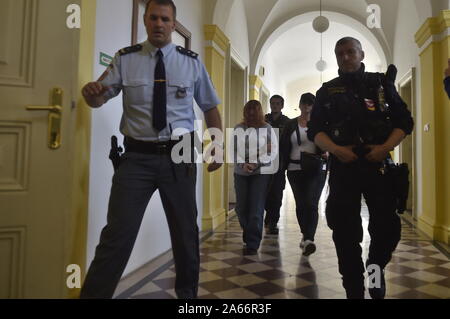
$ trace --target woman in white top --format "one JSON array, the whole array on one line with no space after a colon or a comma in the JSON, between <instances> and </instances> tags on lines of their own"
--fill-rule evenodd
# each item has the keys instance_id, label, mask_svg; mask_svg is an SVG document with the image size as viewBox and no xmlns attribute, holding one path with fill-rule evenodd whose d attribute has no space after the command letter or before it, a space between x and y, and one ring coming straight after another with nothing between
<instances>
[{"instance_id":1,"label":"woman in white top","mask_svg":"<svg viewBox=\"0 0 450 319\"><path fill-rule=\"evenodd\" d=\"M325 181L326 177L326 165L322 157L322 153L313 142L308 139L307 134L307 126L314 103L315 99L314 95L310 93L302 94L300 102L301 116L290 121L286 126L281 138L280 147L281 156L284 168L288 169L287 176L295 197L297 218L303 237L299 246L303 249L303 255L308 256L316 251L314 240L318 222L318 204Z\"/></svg>"},{"instance_id":2,"label":"woman in white top","mask_svg":"<svg viewBox=\"0 0 450 319\"><path fill-rule=\"evenodd\" d=\"M244 117L243 121L235 127L233 134L235 154L234 180L236 195L236 212L241 226L243 230L243 240L245 244L245 249L244 254L251 255L257 254L262 239L264 207L268 187L271 175L262 169L266 166L270 166L271 159L268 154L277 151L276 135L272 132L272 127L264 121L264 115L260 101L252 100L245 105L243 113Z\"/></svg>"}]
</instances>

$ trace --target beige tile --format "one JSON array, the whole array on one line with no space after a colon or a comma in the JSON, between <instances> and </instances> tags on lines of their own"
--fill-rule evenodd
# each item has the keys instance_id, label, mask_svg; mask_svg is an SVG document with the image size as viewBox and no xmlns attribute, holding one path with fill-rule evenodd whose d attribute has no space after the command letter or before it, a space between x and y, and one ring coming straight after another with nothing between
<instances>
[{"instance_id":1,"label":"beige tile","mask_svg":"<svg viewBox=\"0 0 450 319\"><path fill-rule=\"evenodd\" d=\"M218 275L208 271L204 271L200 273L199 278L199 283L202 283L217 280L222 278L222 277Z\"/></svg>"},{"instance_id":2,"label":"beige tile","mask_svg":"<svg viewBox=\"0 0 450 319\"><path fill-rule=\"evenodd\" d=\"M431 285L428 285L417 288L417 290L426 293L430 295L435 296L438 298L446 299L450 298L450 289L446 287L439 285L433 284L429 284Z\"/></svg>"},{"instance_id":3,"label":"beige tile","mask_svg":"<svg viewBox=\"0 0 450 319\"><path fill-rule=\"evenodd\" d=\"M235 258L235 257L239 257L239 255L235 253L231 252L221 252L217 253L214 253L207 255L220 260Z\"/></svg>"},{"instance_id":4,"label":"beige tile","mask_svg":"<svg viewBox=\"0 0 450 319\"><path fill-rule=\"evenodd\" d=\"M415 269L420 270L424 270L435 267L433 266L435 265L429 265L431 264L415 261L407 261L409 262L405 262L401 263L402 266L406 266Z\"/></svg>"},{"instance_id":5,"label":"beige tile","mask_svg":"<svg viewBox=\"0 0 450 319\"><path fill-rule=\"evenodd\" d=\"M272 283L289 290L293 290L311 285L312 284L310 281L304 280L304 279L292 276L293 277L288 277L276 280L269 281Z\"/></svg>"},{"instance_id":6,"label":"beige tile","mask_svg":"<svg viewBox=\"0 0 450 319\"><path fill-rule=\"evenodd\" d=\"M244 275L231 277L227 278L227 280L233 282L233 283L242 287L244 287L260 283L267 281L265 280L252 274L246 274Z\"/></svg>"},{"instance_id":7,"label":"beige tile","mask_svg":"<svg viewBox=\"0 0 450 319\"><path fill-rule=\"evenodd\" d=\"M294 292L290 291L285 291L285 292L269 295L264 297L264 299L307 299L307 298Z\"/></svg>"},{"instance_id":8,"label":"beige tile","mask_svg":"<svg viewBox=\"0 0 450 319\"><path fill-rule=\"evenodd\" d=\"M407 277L411 277L416 279L432 283L446 278L446 277L441 275L435 274L425 271L418 271L406 275Z\"/></svg>"},{"instance_id":9,"label":"beige tile","mask_svg":"<svg viewBox=\"0 0 450 319\"><path fill-rule=\"evenodd\" d=\"M176 276L175 272L169 269L165 271L159 275L155 278L154 279L154 280L158 280L163 279L172 278Z\"/></svg>"},{"instance_id":10,"label":"beige tile","mask_svg":"<svg viewBox=\"0 0 450 319\"><path fill-rule=\"evenodd\" d=\"M411 289L410 288L387 282L386 285L386 295L389 296L393 296L407 291Z\"/></svg>"},{"instance_id":11,"label":"beige tile","mask_svg":"<svg viewBox=\"0 0 450 319\"><path fill-rule=\"evenodd\" d=\"M206 262L201 264L201 267L205 269L210 271L212 270L216 270L230 267L231 266L221 261L213 261L211 262Z\"/></svg>"},{"instance_id":12,"label":"beige tile","mask_svg":"<svg viewBox=\"0 0 450 319\"><path fill-rule=\"evenodd\" d=\"M152 282L149 282L144 286L133 294L134 295L141 295L150 293L154 292L159 291L162 289L156 285Z\"/></svg>"},{"instance_id":13,"label":"beige tile","mask_svg":"<svg viewBox=\"0 0 450 319\"><path fill-rule=\"evenodd\" d=\"M214 294L217 296L222 299L258 299L260 296L244 288L237 288L235 289L229 290L216 293Z\"/></svg>"},{"instance_id":14,"label":"beige tile","mask_svg":"<svg viewBox=\"0 0 450 319\"><path fill-rule=\"evenodd\" d=\"M273 268L263 264L257 263L248 263L250 264L240 265L236 267L240 269L246 271L250 273L254 273L267 270L273 269Z\"/></svg>"}]
</instances>

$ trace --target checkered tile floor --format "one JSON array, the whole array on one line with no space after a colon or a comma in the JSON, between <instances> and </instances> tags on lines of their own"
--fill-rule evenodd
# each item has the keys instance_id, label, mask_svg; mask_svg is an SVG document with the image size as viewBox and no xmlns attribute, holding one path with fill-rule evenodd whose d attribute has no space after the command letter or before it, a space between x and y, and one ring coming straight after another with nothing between
<instances>
[{"instance_id":1,"label":"checkered tile floor","mask_svg":"<svg viewBox=\"0 0 450 319\"><path fill-rule=\"evenodd\" d=\"M227 223L218 228L215 233L201 244L201 258L199 292L199 299L312 299L344 299L345 294L337 267L337 258L333 242L323 214L324 200L320 206L321 213L316 238L317 252L308 257L303 257L299 248L301 236L295 214L295 203L289 186L287 186L283 203L279 235L265 235L257 256L243 256L242 233L236 216L230 217ZM416 232L410 224L403 222L402 239L386 270L387 298L398 299L407 299L450 298L450 259L438 250L431 241ZM148 274L134 286L127 289L127 293L122 293L118 298L147 299L175 299L174 285L175 275L173 262L170 262L153 274ZM363 261L367 255L370 238L366 230L368 218L367 208L363 206L362 214L365 231L363 246Z\"/></svg>"}]
</instances>

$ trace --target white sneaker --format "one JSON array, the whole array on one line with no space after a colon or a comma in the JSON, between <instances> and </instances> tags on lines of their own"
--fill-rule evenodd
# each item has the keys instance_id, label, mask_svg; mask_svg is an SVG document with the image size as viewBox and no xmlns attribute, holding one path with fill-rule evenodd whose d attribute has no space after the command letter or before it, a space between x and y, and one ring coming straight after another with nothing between
<instances>
[{"instance_id":1,"label":"white sneaker","mask_svg":"<svg viewBox=\"0 0 450 319\"><path fill-rule=\"evenodd\" d=\"M312 254L316 251L316 246L314 242L309 240L305 240L307 241L304 241L303 254L304 256L308 256Z\"/></svg>"}]
</instances>

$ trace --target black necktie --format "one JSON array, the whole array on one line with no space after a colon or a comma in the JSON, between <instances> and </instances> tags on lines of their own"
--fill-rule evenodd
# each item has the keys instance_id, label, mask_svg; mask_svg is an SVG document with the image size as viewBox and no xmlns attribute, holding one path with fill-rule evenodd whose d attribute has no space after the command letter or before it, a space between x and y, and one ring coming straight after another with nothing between
<instances>
[{"instance_id":1,"label":"black necktie","mask_svg":"<svg viewBox=\"0 0 450 319\"><path fill-rule=\"evenodd\" d=\"M161 50L158 50L156 54L158 59L155 69L154 84L153 107L153 124L154 128L158 131L162 131L167 125L166 114L166 106L167 102L166 93L166 80L165 67L163 59L163 54Z\"/></svg>"}]
</instances>

